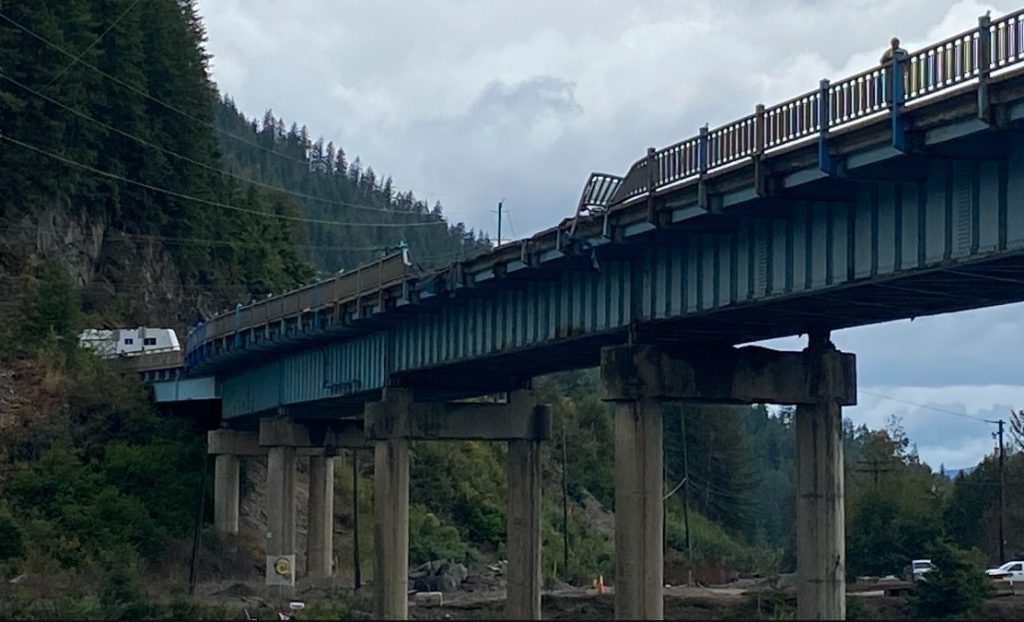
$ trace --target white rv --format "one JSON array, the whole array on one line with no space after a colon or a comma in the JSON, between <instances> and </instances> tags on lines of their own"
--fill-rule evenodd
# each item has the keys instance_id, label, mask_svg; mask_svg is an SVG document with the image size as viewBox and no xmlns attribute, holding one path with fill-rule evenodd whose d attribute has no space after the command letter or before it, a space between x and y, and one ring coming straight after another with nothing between
<instances>
[{"instance_id":1,"label":"white rv","mask_svg":"<svg viewBox=\"0 0 1024 622\"><path fill-rule=\"evenodd\" d=\"M124 356L134 356L158 352L175 351L181 350L176 334L173 329L140 327L133 329L116 329L112 330L92 329L84 330L80 335L80 346L92 349L103 358L114 358Z\"/></svg>"}]
</instances>

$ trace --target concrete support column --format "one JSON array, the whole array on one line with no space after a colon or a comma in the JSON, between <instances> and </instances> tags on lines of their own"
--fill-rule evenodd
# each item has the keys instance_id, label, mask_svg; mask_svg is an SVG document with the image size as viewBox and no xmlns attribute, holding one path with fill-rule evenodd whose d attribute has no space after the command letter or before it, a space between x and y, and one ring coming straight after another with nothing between
<instances>
[{"instance_id":1,"label":"concrete support column","mask_svg":"<svg viewBox=\"0 0 1024 622\"><path fill-rule=\"evenodd\" d=\"M295 496L296 450L293 446L273 446L268 448L267 476L268 494L268 527L266 551L268 556L294 555L296 550L295 535Z\"/></svg>"},{"instance_id":2,"label":"concrete support column","mask_svg":"<svg viewBox=\"0 0 1024 622\"><path fill-rule=\"evenodd\" d=\"M837 403L825 401L815 405L798 405L795 416L797 478L797 618L803 620L830 620L845 619L845 535L842 427L841 407Z\"/></svg>"},{"instance_id":3,"label":"concrete support column","mask_svg":"<svg viewBox=\"0 0 1024 622\"><path fill-rule=\"evenodd\" d=\"M828 390L829 380L840 374L840 357L825 335L814 335L805 354L807 358L808 382L821 399L816 403L798 405L795 418L796 435L797 531L797 618L807 620L845 619L845 532L842 429L842 411L839 400Z\"/></svg>"},{"instance_id":4,"label":"concrete support column","mask_svg":"<svg viewBox=\"0 0 1024 622\"><path fill-rule=\"evenodd\" d=\"M375 524L374 553L375 557L374 582L375 611L377 619L398 620L407 620L408 610L409 490L409 466L408 439L400 438L375 442L374 500Z\"/></svg>"},{"instance_id":5,"label":"concrete support column","mask_svg":"<svg viewBox=\"0 0 1024 622\"><path fill-rule=\"evenodd\" d=\"M322 578L332 576L333 572L334 490L334 458L322 455L310 456L308 512L307 551L307 573L309 577Z\"/></svg>"},{"instance_id":6,"label":"concrete support column","mask_svg":"<svg viewBox=\"0 0 1024 622\"><path fill-rule=\"evenodd\" d=\"M660 406L651 399L614 402L614 432L615 454L614 476L615 496L615 619L642 620L663 620L663 433Z\"/></svg>"},{"instance_id":7,"label":"concrete support column","mask_svg":"<svg viewBox=\"0 0 1024 622\"><path fill-rule=\"evenodd\" d=\"M215 456L214 503L214 519L215 529L218 533L233 535L237 534L239 529L240 462L239 457L235 455L219 454Z\"/></svg>"},{"instance_id":8,"label":"concrete support column","mask_svg":"<svg viewBox=\"0 0 1024 622\"><path fill-rule=\"evenodd\" d=\"M510 440L508 444L507 469L508 493L507 526L508 574L506 606L506 618L510 620L541 620L541 478L539 442L534 440Z\"/></svg>"}]
</instances>

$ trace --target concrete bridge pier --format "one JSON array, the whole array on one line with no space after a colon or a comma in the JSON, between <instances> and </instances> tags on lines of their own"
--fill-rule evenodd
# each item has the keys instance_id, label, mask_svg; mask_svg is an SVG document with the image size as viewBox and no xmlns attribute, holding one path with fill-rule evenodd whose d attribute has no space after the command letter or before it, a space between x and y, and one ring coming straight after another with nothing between
<instances>
[{"instance_id":1,"label":"concrete bridge pier","mask_svg":"<svg viewBox=\"0 0 1024 622\"><path fill-rule=\"evenodd\" d=\"M240 477L240 458L244 456L255 456L261 453L255 433L227 429L209 430L207 437L207 452L215 457L214 498L214 523L216 532L227 535L237 535L239 528Z\"/></svg>"},{"instance_id":2,"label":"concrete bridge pier","mask_svg":"<svg viewBox=\"0 0 1024 622\"><path fill-rule=\"evenodd\" d=\"M510 391L505 402L468 402L418 401L408 388L386 388L381 402L367 404L365 414L365 436L375 442L375 509L376 513L375 550L375 584L376 616L381 619L407 619L408 538L408 441L413 440L476 440L508 442L507 474L508 478L507 543L509 554L506 616L510 619L541 619L541 485L539 447L541 441L550 438L551 420L549 407L538 404L534 392L527 390Z\"/></svg>"},{"instance_id":3,"label":"concrete bridge pier","mask_svg":"<svg viewBox=\"0 0 1024 622\"><path fill-rule=\"evenodd\" d=\"M841 406L856 403L855 357L835 350L826 333L815 334L803 352L785 352L756 347L700 349L663 348L647 345L618 346L603 348L601 373L607 399L615 407L616 589L616 619L661 619L663 615L662 501L663 461L661 401L715 404L796 404L797 408L798 619L842 619L845 615L845 578L841 422Z\"/></svg>"},{"instance_id":4,"label":"concrete bridge pier","mask_svg":"<svg viewBox=\"0 0 1024 622\"><path fill-rule=\"evenodd\" d=\"M295 525L295 496L296 446L282 443L268 447L267 470L267 513L268 519L266 552L268 559L292 556L292 572L294 576L294 557L296 552Z\"/></svg>"},{"instance_id":5,"label":"concrete bridge pier","mask_svg":"<svg viewBox=\"0 0 1024 622\"><path fill-rule=\"evenodd\" d=\"M307 419L296 421L292 416L261 419L257 448L268 455L268 527L267 556L296 555L295 528L295 461L297 457L309 457L308 525L306 547L306 575L315 578L325 578L333 575L334 489L334 458L341 448L366 448L362 426L354 420L319 420Z\"/></svg>"},{"instance_id":6,"label":"concrete bridge pier","mask_svg":"<svg viewBox=\"0 0 1024 622\"><path fill-rule=\"evenodd\" d=\"M334 482L334 457L324 454L309 456L309 471L308 520L307 537L307 575L314 578L324 578L332 576L333 572Z\"/></svg>"},{"instance_id":7,"label":"concrete bridge pier","mask_svg":"<svg viewBox=\"0 0 1024 622\"><path fill-rule=\"evenodd\" d=\"M605 348L602 352L601 373L606 392L606 400L613 404L614 431L615 545L615 619L663 619L663 438L661 405L649 396L653 393L631 366L622 363L633 355L633 347Z\"/></svg>"},{"instance_id":8,"label":"concrete bridge pier","mask_svg":"<svg viewBox=\"0 0 1024 622\"><path fill-rule=\"evenodd\" d=\"M375 610L379 619L404 620L408 618L408 572L409 470L409 441L404 438L376 441L374 453L374 511L375 515L374 538L374 588Z\"/></svg>"},{"instance_id":9,"label":"concrete bridge pier","mask_svg":"<svg viewBox=\"0 0 1024 622\"><path fill-rule=\"evenodd\" d=\"M541 489L540 442L536 440L519 439L508 441L507 469L508 501L506 518L508 562L506 610L506 618L510 620L541 620L541 590L542 586L541 555L542 543L541 516L542 494Z\"/></svg>"},{"instance_id":10,"label":"concrete bridge pier","mask_svg":"<svg viewBox=\"0 0 1024 622\"><path fill-rule=\"evenodd\" d=\"M845 397L829 389L829 379L844 376L841 356L829 342L827 334L814 335L804 353L810 376L808 380L819 388L818 402L797 404L795 417L796 439L797 531L798 591L797 618L804 620L824 620L845 619L845 531L842 420L841 403ZM855 396L855 384L850 386Z\"/></svg>"},{"instance_id":11,"label":"concrete bridge pier","mask_svg":"<svg viewBox=\"0 0 1024 622\"><path fill-rule=\"evenodd\" d=\"M237 455L221 454L215 456L214 505L214 516L215 530L220 533L234 535L238 533L239 525L240 469L240 459Z\"/></svg>"}]
</instances>

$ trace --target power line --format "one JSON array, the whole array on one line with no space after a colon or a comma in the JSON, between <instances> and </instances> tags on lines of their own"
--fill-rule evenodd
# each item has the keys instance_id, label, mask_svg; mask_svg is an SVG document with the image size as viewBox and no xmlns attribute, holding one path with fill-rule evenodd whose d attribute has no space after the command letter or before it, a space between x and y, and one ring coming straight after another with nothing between
<instances>
[{"instance_id":1,"label":"power line","mask_svg":"<svg viewBox=\"0 0 1024 622\"><path fill-rule=\"evenodd\" d=\"M284 215L259 211L210 200L181 193L128 178L87 165L18 140L5 135L0 135L0 139L47 156L72 166L109 178L181 199L188 200L210 206L258 216L275 218L288 221L335 226L389 228L447 225L443 220L428 222L400 223L366 223L333 221Z\"/></svg>"},{"instance_id":2,"label":"power line","mask_svg":"<svg viewBox=\"0 0 1024 622\"><path fill-rule=\"evenodd\" d=\"M129 6L97 37L77 55L71 63L66 66L51 79L46 85L47 88L55 82L77 63L81 58L87 52L101 40L135 7L139 0L133 0Z\"/></svg>"},{"instance_id":3,"label":"power line","mask_svg":"<svg viewBox=\"0 0 1024 622\"><path fill-rule=\"evenodd\" d=\"M937 412L943 413L985 423L991 424L995 422L982 418L926 404L922 404L882 394L876 393L863 389L858 389L859 392L876 397L893 401L921 408L933 410Z\"/></svg>"},{"instance_id":4,"label":"power line","mask_svg":"<svg viewBox=\"0 0 1024 622\"><path fill-rule=\"evenodd\" d=\"M202 246L212 246L253 248L266 248L266 243L248 242L237 242L222 240L214 240L184 236L169 236L153 234L142 234L117 231L110 237L105 236L103 243L126 243L130 241L157 241L170 244ZM385 244L374 246L364 247L294 244L295 247L307 250L323 250L345 252L373 252L386 250L394 246ZM9 230L44 231L56 235L59 233L51 229L40 228L32 225L21 225L0 220L0 229Z\"/></svg>"},{"instance_id":5,"label":"power line","mask_svg":"<svg viewBox=\"0 0 1024 622\"><path fill-rule=\"evenodd\" d=\"M72 64L79 63L97 73L103 77L164 107L196 123L209 128L223 135L283 159L308 167L310 161L293 157L260 144L255 141L228 131L216 126L216 124L195 117L175 106L163 101L83 60L4 14L0 11L0 18L53 49L72 59ZM445 193L432 193L440 196Z\"/></svg>"},{"instance_id":6,"label":"power line","mask_svg":"<svg viewBox=\"0 0 1024 622\"><path fill-rule=\"evenodd\" d=\"M106 78L194 122L205 126L225 135L288 160L308 166L308 162L270 149L253 141L219 128L213 123L195 117L175 106L165 102L112 75L85 61L78 60L81 64L91 69ZM0 13L0 18L6 21L22 31L64 55L74 59L74 55L2 13Z\"/></svg>"},{"instance_id":7,"label":"power line","mask_svg":"<svg viewBox=\"0 0 1024 622\"><path fill-rule=\"evenodd\" d=\"M417 214L407 213L392 209L332 200L290 190L241 176L204 163L151 142L99 120L73 107L52 98L36 90L5 74L0 73L0 77L23 89L29 93L66 110L84 119L135 141L139 143L208 170L257 186L271 190L296 196L305 199L332 205L385 213L401 216L418 216Z\"/></svg>"}]
</instances>

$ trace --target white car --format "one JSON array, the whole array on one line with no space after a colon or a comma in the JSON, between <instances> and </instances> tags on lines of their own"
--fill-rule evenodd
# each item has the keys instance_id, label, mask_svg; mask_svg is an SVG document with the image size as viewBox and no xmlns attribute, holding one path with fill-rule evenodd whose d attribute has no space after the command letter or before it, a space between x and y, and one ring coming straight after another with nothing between
<instances>
[{"instance_id":1,"label":"white car","mask_svg":"<svg viewBox=\"0 0 1024 622\"><path fill-rule=\"evenodd\" d=\"M1024 562L1020 561L1009 561L996 568L986 570L986 574L994 580L1008 581L1012 583L1020 582L1024 584Z\"/></svg>"},{"instance_id":2,"label":"white car","mask_svg":"<svg viewBox=\"0 0 1024 622\"><path fill-rule=\"evenodd\" d=\"M921 559L917 560L913 560L911 564L912 578L915 581L921 580L925 574L934 569L934 566L930 559Z\"/></svg>"}]
</instances>

